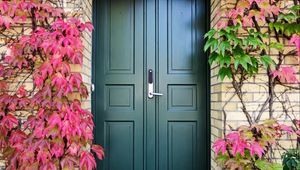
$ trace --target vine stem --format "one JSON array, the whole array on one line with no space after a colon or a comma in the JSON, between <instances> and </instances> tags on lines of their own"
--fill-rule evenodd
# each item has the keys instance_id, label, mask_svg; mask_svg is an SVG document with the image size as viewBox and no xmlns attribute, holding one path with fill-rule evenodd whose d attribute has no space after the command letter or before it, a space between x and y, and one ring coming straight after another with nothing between
<instances>
[{"instance_id":1,"label":"vine stem","mask_svg":"<svg viewBox=\"0 0 300 170\"><path fill-rule=\"evenodd\" d=\"M242 105L242 108L241 108L246 117L248 122L251 127L253 123L253 122L250 114L247 109L245 102L244 102L242 90L241 91L242 82L240 82L241 84L238 83L234 74L232 76L232 82L233 88L234 88L237 95Z\"/></svg>"}]
</instances>

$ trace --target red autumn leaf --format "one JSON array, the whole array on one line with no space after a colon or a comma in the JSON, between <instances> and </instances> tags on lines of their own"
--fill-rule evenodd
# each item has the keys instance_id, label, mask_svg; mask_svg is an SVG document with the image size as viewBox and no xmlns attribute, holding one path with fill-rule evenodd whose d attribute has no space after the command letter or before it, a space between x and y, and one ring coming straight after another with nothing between
<instances>
[{"instance_id":1,"label":"red autumn leaf","mask_svg":"<svg viewBox=\"0 0 300 170\"><path fill-rule=\"evenodd\" d=\"M50 63L48 62L44 62L39 69L40 69L41 75L44 80L48 75L52 75L53 73L53 69Z\"/></svg>"},{"instance_id":2,"label":"red autumn leaf","mask_svg":"<svg viewBox=\"0 0 300 170\"><path fill-rule=\"evenodd\" d=\"M7 89L8 85L6 81L0 81L0 90L3 91Z\"/></svg>"},{"instance_id":3,"label":"red autumn leaf","mask_svg":"<svg viewBox=\"0 0 300 170\"><path fill-rule=\"evenodd\" d=\"M98 159L103 160L104 156L104 149L99 145L92 145L92 149L94 153L95 151L96 156L97 154Z\"/></svg>"},{"instance_id":4,"label":"red autumn leaf","mask_svg":"<svg viewBox=\"0 0 300 170\"><path fill-rule=\"evenodd\" d=\"M86 151L85 151L81 153L80 160L80 169L92 170L92 169L96 167L96 163L95 159L91 153Z\"/></svg>"},{"instance_id":5,"label":"red autumn leaf","mask_svg":"<svg viewBox=\"0 0 300 170\"><path fill-rule=\"evenodd\" d=\"M1 16L0 14L0 27L2 25L6 27L8 30L10 28L11 24L15 23L14 22L12 18L8 16Z\"/></svg>"},{"instance_id":6,"label":"red autumn leaf","mask_svg":"<svg viewBox=\"0 0 300 170\"><path fill-rule=\"evenodd\" d=\"M29 106L31 102L32 101L28 98L20 98L18 101L18 105L19 107L24 109L25 108Z\"/></svg>"},{"instance_id":7,"label":"red autumn leaf","mask_svg":"<svg viewBox=\"0 0 300 170\"><path fill-rule=\"evenodd\" d=\"M295 45L296 46L297 54L300 58L300 56L300 35L294 34L290 40L289 43L291 45ZM300 63L300 59L299 60L299 65Z\"/></svg>"},{"instance_id":8,"label":"red autumn leaf","mask_svg":"<svg viewBox=\"0 0 300 170\"><path fill-rule=\"evenodd\" d=\"M27 94L28 93L27 90L26 90L24 85L21 85L18 89L16 94L20 97L25 97Z\"/></svg>"},{"instance_id":9,"label":"red autumn leaf","mask_svg":"<svg viewBox=\"0 0 300 170\"><path fill-rule=\"evenodd\" d=\"M235 157L237 153L240 153L243 157L245 154L245 150L248 146L246 142L242 140L239 140L232 143L232 152L234 153L232 153Z\"/></svg>"},{"instance_id":10,"label":"red autumn leaf","mask_svg":"<svg viewBox=\"0 0 300 170\"><path fill-rule=\"evenodd\" d=\"M37 88L41 88L42 87L44 82L44 78L41 77L43 76L37 75L35 76L34 77L34 83Z\"/></svg>"},{"instance_id":11,"label":"red autumn leaf","mask_svg":"<svg viewBox=\"0 0 300 170\"><path fill-rule=\"evenodd\" d=\"M78 88L79 90L82 82L82 78L81 74L77 73L73 73L70 77L69 80L69 84L70 82L73 86Z\"/></svg>"},{"instance_id":12,"label":"red autumn leaf","mask_svg":"<svg viewBox=\"0 0 300 170\"><path fill-rule=\"evenodd\" d=\"M253 156L254 156L254 154L258 155L259 157L260 158L261 158L264 152L264 150L259 143L255 142L254 142L252 143L251 143L249 147L248 147L250 151L250 155Z\"/></svg>"},{"instance_id":13,"label":"red autumn leaf","mask_svg":"<svg viewBox=\"0 0 300 170\"><path fill-rule=\"evenodd\" d=\"M15 132L14 130L11 134L10 139L9 137L9 142L13 145L17 144L15 143L19 143L23 142L24 138L25 140L27 136L23 131L17 130Z\"/></svg>"},{"instance_id":14,"label":"red autumn leaf","mask_svg":"<svg viewBox=\"0 0 300 170\"><path fill-rule=\"evenodd\" d=\"M37 156L37 160L43 164L46 164L48 160L51 160L51 155L48 149L46 148L42 148L38 151Z\"/></svg>"},{"instance_id":15,"label":"red autumn leaf","mask_svg":"<svg viewBox=\"0 0 300 170\"><path fill-rule=\"evenodd\" d=\"M67 81L65 77L60 73L57 73L53 76L52 81L52 85L60 88L64 87L67 83Z\"/></svg>"},{"instance_id":16,"label":"red autumn leaf","mask_svg":"<svg viewBox=\"0 0 300 170\"><path fill-rule=\"evenodd\" d=\"M51 150L51 155L56 157L57 158L61 157L64 153L64 145L62 144L56 143L52 145Z\"/></svg>"},{"instance_id":17,"label":"red autumn leaf","mask_svg":"<svg viewBox=\"0 0 300 170\"><path fill-rule=\"evenodd\" d=\"M281 130L287 132L288 134L292 134L294 131L292 127L290 126L286 126L288 125L281 124L280 127Z\"/></svg>"},{"instance_id":18,"label":"red autumn leaf","mask_svg":"<svg viewBox=\"0 0 300 170\"><path fill-rule=\"evenodd\" d=\"M87 22L86 21L85 26L88 30L90 32L92 32L94 29L93 24L91 22Z\"/></svg>"},{"instance_id":19,"label":"red autumn leaf","mask_svg":"<svg viewBox=\"0 0 300 170\"><path fill-rule=\"evenodd\" d=\"M16 117L10 114L9 114L5 116L4 116L2 120L1 119L1 124L5 127L10 130L18 125L18 121Z\"/></svg>"},{"instance_id":20,"label":"red autumn leaf","mask_svg":"<svg viewBox=\"0 0 300 170\"><path fill-rule=\"evenodd\" d=\"M229 134L225 137L229 140L227 141L234 142L240 140L240 134L237 132L233 132Z\"/></svg>"},{"instance_id":21,"label":"red autumn leaf","mask_svg":"<svg viewBox=\"0 0 300 170\"><path fill-rule=\"evenodd\" d=\"M0 4L0 9L2 13L6 13L7 12L9 8L9 4L5 1L1 1Z\"/></svg>"},{"instance_id":22,"label":"red autumn leaf","mask_svg":"<svg viewBox=\"0 0 300 170\"><path fill-rule=\"evenodd\" d=\"M60 165L61 163L61 168L64 169L71 169L69 170L74 169L74 165L78 164L77 163L76 159L74 157L68 156L66 157L64 157L61 162Z\"/></svg>"},{"instance_id":23,"label":"red autumn leaf","mask_svg":"<svg viewBox=\"0 0 300 170\"><path fill-rule=\"evenodd\" d=\"M220 151L221 151L223 155L226 153L226 148L227 144L226 143L223 139L218 139L220 140L215 141L212 147L213 147L214 150L217 155Z\"/></svg>"},{"instance_id":24,"label":"red autumn leaf","mask_svg":"<svg viewBox=\"0 0 300 170\"><path fill-rule=\"evenodd\" d=\"M54 127L56 126L61 127L61 119L60 115L55 112L49 117L48 124L49 122L49 126Z\"/></svg>"},{"instance_id":25,"label":"red autumn leaf","mask_svg":"<svg viewBox=\"0 0 300 170\"><path fill-rule=\"evenodd\" d=\"M295 70L291 67L288 66L284 67L283 66L278 70L276 70L272 72L273 78L279 77L278 78L279 80L284 83L297 83L298 81L297 76Z\"/></svg>"},{"instance_id":26,"label":"red autumn leaf","mask_svg":"<svg viewBox=\"0 0 300 170\"><path fill-rule=\"evenodd\" d=\"M57 168L55 164L49 161L49 162L46 163L41 165L40 169L43 170L57 170Z\"/></svg>"},{"instance_id":27,"label":"red autumn leaf","mask_svg":"<svg viewBox=\"0 0 300 170\"><path fill-rule=\"evenodd\" d=\"M74 55L69 56L70 59L73 64L78 64L82 65L83 63L83 55L80 53L76 52L75 54L74 52Z\"/></svg>"},{"instance_id":28,"label":"red autumn leaf","mask_svg":"<svg viewBox=\"0 0 300 170\"><path fill-rule=\"evenodd\" d=\"M28 117L25 123L24 122L24 127L27 128L33 129L35 127L36 123L36 117L32 115L28 116Z\"/></svg>"},{"instance_id":29,"label":"red autumn leaf","mask_svg":"<svg viewBox=\"0 0 300 170\"><path fill-rule=\"evenodd\" d=\"M73 143L69 146L68 151L69 151L71 155L77 155L77 154L80 149L80 145L76 144L77 143Z\"/></svg>"}]
</instances>

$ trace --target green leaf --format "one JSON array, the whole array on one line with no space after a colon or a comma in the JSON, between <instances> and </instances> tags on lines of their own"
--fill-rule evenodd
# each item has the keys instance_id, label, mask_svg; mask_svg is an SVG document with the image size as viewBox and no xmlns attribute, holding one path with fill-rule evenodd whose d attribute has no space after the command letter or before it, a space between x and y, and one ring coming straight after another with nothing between
<instances>
[{"instance_id":1,"label":"green leaf","mask_svg":"<svg viewBox=\"0 0 300 170\"><path fill-rule=\"evenodd\" d=\"M252 57L251 58L252 65L248 64L248 68L247 73L251 76L254 74L258 73L258 69L259 65L258 64L258 60L256 58Z\"/></svg>"},{"instance_id":2,"label":"green leaf","mask_svg":"<svg viewBox=\"0 0 300 170\"><path fill-rule=\"evenodd\" d=\"M221 80L223 81L225 77L228 77L230 80L232 78L232 74L231 69L230 67L224 67L220 68L218 75Z\"/></svg>"},{"instance_id":3,"label":"green leaf","mask_svg":"<svg viewBox=\"0 0 300 170\"><path fill-rule=\"evenodd\" d=\"M275 163L271 163L265 160L256 160L255 162L255 166L256 166L261 170L281 170L283 169L282 165Z\"/></svg>"},{"instance_id":4,"label":"green leaf","mask_svg":"<svg viewBox=\"0 0 300 170\"><path fill-rule=\"evenodd\" d=\"M256 165L259 169L264 170L271 170L271 167L269 162L261 160L256 160L255 163L255 167Z\"/></svg>"},{"instance_id":5,"label":"green leaf","mask_svg":"<svg viewBox=\"0 0 300 170\"><path fill-rule=\"evenodd\" d=\"M299 9L300 11L300 5L295 5L289 9L292 9L290 10L297 12Z\"/></svg>"},{"instance_id":6,"label":"green leaf","mask_svg":"<svg viewBox=\"0 0 300 170\"><path fill-rule=\"evenodd\" d=\"M216 157L217 162L218 162L223 165L224 163L225 165L226 161L228 161L230 159L228 155L223 155L221 154Z\"/></svg>"},{"instance_id":7,"label":"green leaf","mask_svg":"<svg viewBox=\"0 0 300 170\"><path fill-rule=\"evenodd\" d=\"M284 32L284 28L285 29L283 24L282 24L278 22L276 22L275 24L274 22L274 27L277 32L281 31Z\"/></svg>"},{"instance_id":8,"label":"green leaf","mask_svg":"<svg viewBox=\"0 0 300 170\"><path fill-rule=\"evenodd\" d=\"M233 50L234 57L233 55L234 59L234 66L236 70L240 64L241 65L245 68L244 69L248 70L246 69L248 69L248 64L252 65L251 58L247 55L244 53L243 49L242 49L239 47Z\"/></svg>"},{"instance_id":9,"label":"green leaf","mask_svg":"<svg viewBox=\"0 0 300 170\"><path fill-rule=\"evenodd\" d=\"M237 70L239 65L240 65L239 60L234 60L234 66L235 70Z\"/></svg>"},{"instance_id":10,"label":"green leaf","mask_svg":"<svg viewBox=\"0 0 300 170\"><path fill-rule=\"evenodd\" d=\"M221 57L219 59L220 67L223 67L225 63L228 67L231 63L231 57L227 55L223 56L219 56Z\"/></svg>"},{"instance_id":11,"label":"green leaf","mask_svg":"<svg viewBox=\"0 0 300 170\"><path fill-rule=\"evenodd\" d=\"M270 30L273 30L274 28L274 23L272 22L268 24L270 25L269 26Z\"/></svg>"},{"instance_id":12,"label":"green leaf","mask_svg":"<svg viewBox=\"0 0 300 170\"><path fill-rule=\"evenodd\" d=\"M212 38L210 39L206 42L206 43L204 47L204 51L206 51L210 48L211 48L213 52L217 47L218 45L218 41L216 39Z\"/></svg>"},{"instance_id":13,"label":"green leaf","mask_svg":"<svg viewBox=\"0 0 300 170\"><path fill-rule=\"evenodd\" d=\"M242 55L239 59L239 63L242 65L245 70L248 70L248 64L252 64L250 56L246 55Z\"/></svg>"},{"instance_id":14,"label":"green leaf","mask_svg":"<svg viewBox=\"0 0 300 170\"><path fill-rule=\"evenodd\" d=\"M219 36L221 37L225 35L230 34L228 32L223 29L222 28L219 32Z\"/></svg>"},{"instance_id":15,"label":"green leaf","mask_svg":"<svg viewBox=\"0 0 300 170\"><path fill-rule=\"evenodd\" d=\"M214 35L216 32L216 30L214 29L212 29L204 35L204 39L205 38L211 39Z\"/></svg>"},{"instance_id":16,"label":"green leaf","mask_svg":"<svg viewBox=\"0 0 300 170\"><path fill-rule=\"evenodd\" d=\"M261 56L260 59L265 68L268 68L270 66L275 64L275 63L271 58L270 56L264 55L265 56Z\"/></svg>"},{"instance_id":17,"label":"green leaf","mask_svg":"<svg viewBox=\"0 0 300 170\"><path fill-rule=\"evenodd\" d=\"M272 169L273 170L282 170L283 168L283 166L277 163L274 163L271 165Z\"/></svg>"},{"instance_id":18,"label":"green leaf","mask_svg":"<svg viewBox=\"0 0 300 170\"><path fill-rule=\"evenodd\" d=\"M297 20L297 16L296 15L292 13L287 13L289 14L280 14L278 17L278 21L280 21L284 20L288 22L293 22Z\"/></svg>"},{"instance_id":19,"label":"green leaf","mask_svg":"<svg viewBox=\"0 0 300 170\"><path fill-rule=\"evenodd\" d=\"M271 48L274 48L279 50L283 50L284 46L282 43L274 42L273 41L270 45Z\"/></svg>"},{"instance_id":20,"label":"green leaf","mask_svg":"<svg viewBox=\"0 0 300 170\"><path fill-rule=\"evenodd\" d=\"M231 51L231 46L229 42L227 41L222 41L220 44L220 50L222 51L220 51L223 56L225 55L225 52L226 50Z\"/></svg>"},{"instance_id":21,"label":"green leaf","mask_svg":"<svg viewBox=\"0 0 300 170\"><path fill-rule=\"evenodd\" d=\"M261 40L257 37L255 37L251 35L249 36L245 39L245 43L247 43L244 45L248 46L249 45L254 47L255 48L256 48L262 44L263 44Z\"/></svg>"},{"instance_id":22,"label":"green leaf","mask_svg":"<svg viewBox=\"0 0 300 170\"><path fill-rule=\"evenodd\" d=\"M209 64L212 65L212 63L216 61L219 56L217 53L213 52L213 54L212 52L208 60Z\"/></svg>"}]
</instances>

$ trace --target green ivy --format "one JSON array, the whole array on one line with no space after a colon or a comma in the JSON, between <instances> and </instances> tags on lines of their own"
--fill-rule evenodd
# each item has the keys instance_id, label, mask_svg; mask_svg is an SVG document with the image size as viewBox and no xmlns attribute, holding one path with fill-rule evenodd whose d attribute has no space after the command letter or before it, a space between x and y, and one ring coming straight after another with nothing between
<instances>
[{"instance_id":1,"label":"green ivy","mask_svg":"<svg viewBox=\"0 0 300 170\"><path fill-rule=\"evenodd\" d=\"M226 78L232 78L233 71L244 70L246 74L251 76L257 73L260 65L262 65L267 68L275 63L270 57L266 55L260 56L250 55L248 51L265 50L269 47L261 40L268 37L268 35L257 32L253 29L248 29L248 35L244 37L240 37L238 34L238 31L241 27L240 23L235 26L230 26L225 29L215 30L217 29L212 29L204 36L207 40L204 49L206 51L211 50L211 54L209 58L209 64L211 65L215 63L220 66L218 76L222 81ZM282 47L279 43L271 46L273 46L277 48Z\"/></svg>"}]
</instances>

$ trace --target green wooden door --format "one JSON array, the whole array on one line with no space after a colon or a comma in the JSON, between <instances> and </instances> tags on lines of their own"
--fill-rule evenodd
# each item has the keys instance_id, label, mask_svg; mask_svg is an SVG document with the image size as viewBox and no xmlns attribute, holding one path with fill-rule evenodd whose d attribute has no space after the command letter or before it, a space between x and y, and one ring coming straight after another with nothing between
<instances>
[{"instance_id":1,"label":"green wooden door","mask_svg":"<svg viewBox=\"0 0 300 170\"><path fill-rule=\"evenodd\" d=\"M95 129L96 143L100 143L104 147L106 156L105 160L98 163L98 169L109 170L198 170L206 169L208 165L208 146L207 107L207 71L206 58L202 50L206 21L205 0L95 0L94 6L96 33L94 39L93 78L95 85L93 108L95 119ZM163 96L148 97L149 70L153 69L153 78L154 92L162 92Z\"/></svg>"}]
</instances>

